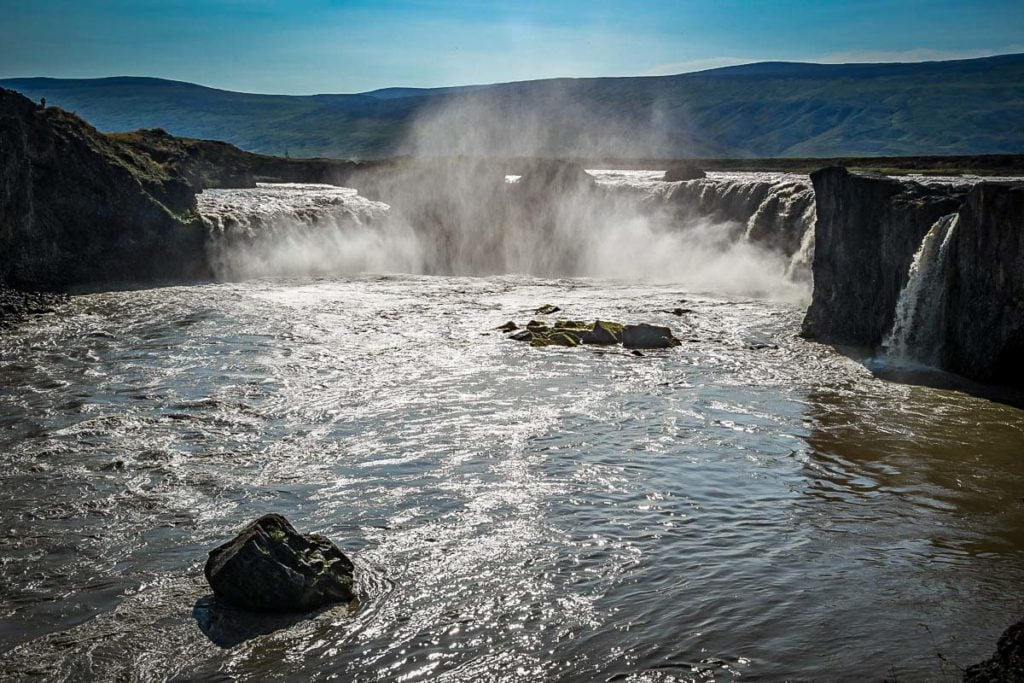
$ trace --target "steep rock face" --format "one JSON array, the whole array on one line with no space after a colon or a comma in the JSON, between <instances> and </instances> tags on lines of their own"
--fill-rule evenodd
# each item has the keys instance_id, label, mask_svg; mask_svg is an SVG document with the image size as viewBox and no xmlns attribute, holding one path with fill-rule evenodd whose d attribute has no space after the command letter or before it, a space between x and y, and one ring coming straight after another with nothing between
<instances>
[{"instance_id":1,"label":"steep rock face","mask_svg":"<svg viewBox=\"0 0 1024 683\"><path fill-rule=\"evenodd\" d=\"M195 213L195 193L200 189L175 168L164 166L150 157L99 132L75 116L58 109L43 109L16 93L0 89L0 283L23 288L55 288L104 282L192 278L206 275L203 228Z\"/></svg>"},{"instance_id":2,"label":"steep rock face","mask_svg":"<svg viewBox=\"0 0 1024 683\"><path fill-rule=\"evenodd\" d=\"M945 366L961 374L981 380L1024 387L1024 184L1014 185L983 183L974 187L959 211L950 257L951 261L947 286L945 319L947 323L944 353Z\"/></svg>"},{"instance_id":3,"label":"steep rock face","mask_svg":"<svg viewBox=\"0 0 1024 683\"><path fill-rule=\"evenodd\" d=\"M812 301L803 323L802 334L806 337L833 343L877 347L892 325L899 294L906 282L911 261L925 234L941 216L956 212L967 190L956 187L933 187L887 178L855 175L840 167L830 167L812 173L816 211Z\"/></svg>"},{"instance_id":4,"label":"steep rock face","mask_svg":"<svg viewBox=\"0 0 1024 683\"><path fill-rule=\"evenodd\" d=\"M926 186L910 182L852 175L842 169L832 168L813 173L817 211L813 298L804 321L803 335L827 342L877 348L892 327L900 296L914 298L914 307L929 306L933 311L918 311L914 320L929 320L932 324L918 329L914 339L919 354L943 368L980 381L1024 387L1024 183L980 183L972 187ZM941 217L955 215L955 221L947 221L948 249L921 250L925 236ZM911 264L920 250L918 267L939 275L922 287L903 289L907 283Z\"/></svg>"}]
</instances>

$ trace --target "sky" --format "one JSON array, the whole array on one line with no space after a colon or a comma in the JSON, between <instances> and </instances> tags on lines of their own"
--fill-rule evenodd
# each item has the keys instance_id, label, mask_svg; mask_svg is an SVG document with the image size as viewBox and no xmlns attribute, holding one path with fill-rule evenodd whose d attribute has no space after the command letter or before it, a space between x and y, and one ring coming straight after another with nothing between
<instances>
[{"instance_id":1,"label":"sky","mask_svg":"<svg viewBox=\"0 0 1024 683\"><path fill-rule=\"evenodd\" d=\"M956 59L1024 51L1024 0L641 0L614 2L598 0L537 1L405 0L393 2L353 0L0 0L0 78L38 76L83 78L122 75L163 77L237 91L289 94L362 92L388 86L430 87L564 77L663 75L765 60L833 62Z\"/></svg>"}]
</instances>

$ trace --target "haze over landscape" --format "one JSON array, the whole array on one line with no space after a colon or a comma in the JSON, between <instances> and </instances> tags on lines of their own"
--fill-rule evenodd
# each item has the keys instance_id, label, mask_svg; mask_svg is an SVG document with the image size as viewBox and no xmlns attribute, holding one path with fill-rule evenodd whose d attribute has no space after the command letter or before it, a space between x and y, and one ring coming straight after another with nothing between
<instances>
[{"instance_id":1,"label":"haze over landscape","mask_svg":"<svg viewBox=\"0 0 1024 683\"><path fill-rule=\"evenodd\" d=\"M1024 3L1004 0L521 2L318 0L98 0L0 3L0 553L0 681L324 680L729 682L748 680L1024 681Z\"/></svg>"}]
</instances>

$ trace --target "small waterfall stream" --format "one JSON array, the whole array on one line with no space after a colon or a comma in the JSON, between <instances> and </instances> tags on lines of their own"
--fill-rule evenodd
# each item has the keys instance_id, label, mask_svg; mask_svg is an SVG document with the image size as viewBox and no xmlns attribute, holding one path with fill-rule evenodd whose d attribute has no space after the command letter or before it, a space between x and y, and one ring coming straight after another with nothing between
<instances>
[{"instance_id":1,"label":"small waterfall stream","mask_svg":"<svg viewBox=\"0 0 1024 683\"><path fill-rule=\"evenodd\" d=\"M957 224L957 214L949 214L936 221L925 236L911 264L907 282L900 294L896 308L893 325L883 342L887 357L894 360L907 361L936 365L940 361L942 349L941 337L943 317L942 306L944 299L949 246Z\"/></svg>"}]
</instances>

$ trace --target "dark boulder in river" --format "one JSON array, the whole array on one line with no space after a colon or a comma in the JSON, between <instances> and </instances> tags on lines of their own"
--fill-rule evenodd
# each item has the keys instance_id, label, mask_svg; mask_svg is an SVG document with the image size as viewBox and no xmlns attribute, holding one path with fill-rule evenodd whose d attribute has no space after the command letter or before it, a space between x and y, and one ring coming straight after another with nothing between
<instances>
[{"instance_id":1,"label":"dark boulder in river","mask_svg":"<svg viewBox=\"0 0 1024 683\"><path fill-rule=\"evenodd\" d=\"M680 345L680 341L674 336L670 328L643 323L638 325L627 325L622 329L621 338L624 347L632 349L649 349L668 348Z\"/></svg>"},{"instance_id":2,"label":"dark boulder in river","mask_svg":"<svg viewBox=\"0 0 1024 683\"><path fill-rule=\"evenodd\" d=\"M967 668L964 672L963 680L967 683L1024 683L1024 620L1011 626L1003 633L998 642L996 651L990 659Z\"/></svg>"},{"instance_id":3,"label":"dark boulder in river","mask_svg":"<svg viewBox=\"0 0 1024 683\"><path fill-rule=\"evenodd\" d=\"M217 598L234 607L262 612L306 612L334 603L351 601L354 597L353 584L354 564L330 541L320 535L300 535L285 518L276 514L267 514L245 527L237 537L211 551L205 567L205 575Z\"/></svg>"}]
</instances>

